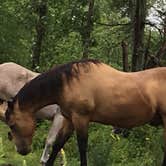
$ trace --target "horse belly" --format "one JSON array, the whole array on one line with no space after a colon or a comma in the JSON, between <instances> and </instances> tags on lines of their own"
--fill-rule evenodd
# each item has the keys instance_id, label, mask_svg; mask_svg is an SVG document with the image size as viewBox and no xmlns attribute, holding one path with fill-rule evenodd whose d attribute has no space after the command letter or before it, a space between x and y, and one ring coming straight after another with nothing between
<instances>
[{"instance_id":1,"label":"horse belly","mask_svg":"<svg viewBox=\"0 0 166 166\"><path fill-rule=\"evenodd\" d=\"M111 106L106 106L102 108L98 109L93 117L94 118L93 120L100 123L113 125L114 126L125 128L129 128L142 125L150 121L154 115L155 114L151 107L143 103L125 103L127 104L123 104Z\"/></svg>"}]
</instances>

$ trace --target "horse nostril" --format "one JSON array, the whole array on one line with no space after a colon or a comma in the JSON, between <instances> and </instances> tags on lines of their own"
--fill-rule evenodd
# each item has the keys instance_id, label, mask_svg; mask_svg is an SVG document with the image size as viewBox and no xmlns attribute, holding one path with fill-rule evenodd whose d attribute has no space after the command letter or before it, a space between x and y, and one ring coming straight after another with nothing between
<instances>
[{"instance_id":1,"label":"horse nostril","mask_svg":"<svg viewBox=\"0 0 166 166\"><path fill-rule=\"evenodd\" d=\"M23 155L27 155L29 153L25 151L21 151L20 154Z\"/></svg>"},{"instance_id":2,"label":"horse nostril","mask_svg":"<svg viewBox=\"0 0 166 166\"><path fill-rule=\"evenodd\" d=\"M23 154L20 154L24 156L28 154L26 153L22 153Z\"/></svg>"}]
</instances>

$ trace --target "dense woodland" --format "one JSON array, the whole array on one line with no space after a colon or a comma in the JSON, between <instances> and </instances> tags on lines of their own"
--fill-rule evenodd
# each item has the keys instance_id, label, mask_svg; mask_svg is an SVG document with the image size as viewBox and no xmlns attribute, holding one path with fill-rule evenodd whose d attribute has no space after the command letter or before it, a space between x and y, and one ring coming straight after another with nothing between
<instances>
[{"instance_id":1,"label":"dense woodland","mask_svg":"<svg viewBox=\"0 0 166 166\"><path fill-rule=\"evenodd\" d=\"M76 0L8 0L0 2L0 63L12 61L35 71L42 72L49 69L54 65L84 58L93 58L98 59L116 68L127 72L143 70L149 68L166 65L166 0L160 0L84 0L80 1ZM92 124L89 133L88 162L90 166L111 166L156 166L160 165L163 155L162 127L152 127L148 125L131 130L130 135L126 138L120 135L116 135L112 133L112 127ZM33 143L33 152L24 158L16 153L13 144L7 140L7 132L9 129L2 123L0 123L0 163L12 163L17 166L38 166L44 143L50 123L46 121L38 123L38 128ZM74 135L65 146L65 149L67 166L75 166L79 165L79 156ZM56 161L55 165L61 163L61 157L59 156Z\"/></svg>"}]
</instances>

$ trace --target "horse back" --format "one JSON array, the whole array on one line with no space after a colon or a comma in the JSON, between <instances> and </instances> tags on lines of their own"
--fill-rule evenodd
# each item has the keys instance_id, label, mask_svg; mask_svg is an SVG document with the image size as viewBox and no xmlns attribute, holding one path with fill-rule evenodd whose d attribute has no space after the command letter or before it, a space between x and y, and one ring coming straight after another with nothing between
<instances>
[{"instance_id":1,"label":"horse back","mask_svg":"<svg viewBox=\"0 0 166 166\"><path fill-rule=\"evenodd\" d=\"M4 100L7 100L12 97L16 95L17 92L21 89L23 85L39 74L34 72L33 72L17 64L12 62L10 62L6 63L0 64L0 98Z\"/></svg>"}]
</instances>

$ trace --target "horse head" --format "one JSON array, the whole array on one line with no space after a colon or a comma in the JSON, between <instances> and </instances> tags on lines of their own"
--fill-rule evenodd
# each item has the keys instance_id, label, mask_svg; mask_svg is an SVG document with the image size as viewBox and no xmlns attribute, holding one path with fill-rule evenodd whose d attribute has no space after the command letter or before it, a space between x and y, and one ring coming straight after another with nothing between
<instances>
[{"instance_id":1,"label":"horse head","mask_svg":"<svg viewBox=\"0 0 166 166\"><path fill-rule=\"evenodd\" d=\"M34 133L35 125L35 121L32 112L27 112L21 111L21 110L18 103L19 103L17 99L15 99L11 101L8 101L8 105L7 109L5 113L5 118L6 122L10 128L11 130L8 134L9 139L14 142L14 143L16 146L17 152L23 155L24 155L28 154L31 150L32 138Z\"/></svg>"}]
</instances>

